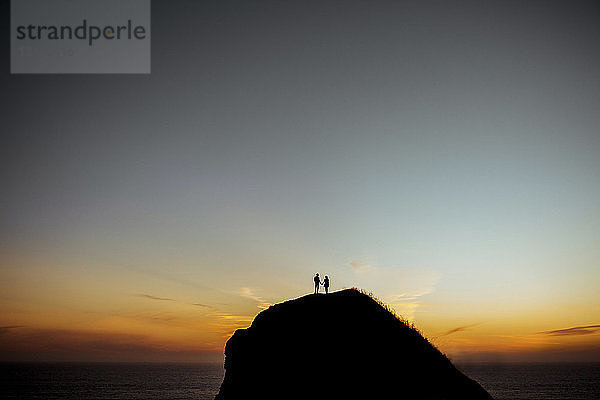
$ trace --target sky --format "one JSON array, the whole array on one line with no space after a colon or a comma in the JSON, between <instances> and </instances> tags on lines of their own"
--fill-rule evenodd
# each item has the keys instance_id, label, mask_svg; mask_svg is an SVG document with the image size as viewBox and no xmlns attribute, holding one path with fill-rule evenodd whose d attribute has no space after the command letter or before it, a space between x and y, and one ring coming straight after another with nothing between
<instances>
[{"instance_id":1,"label":"sky","mask_svg":"<svg viewBox=\"0 0 600 400\"><path fill-rule=\"evenodd\" d=\"M600 6L595 1L438 1L186 1L152 2L152 72L148 75L10 75L8 2L2 2L0 197L0 361L222 361L224 344L235 329L247 327L258 312L272 304L312 292L313 274L329 275L333 291L354 286L372 293L410 321L454 361L600 361L600 23Z\"/></svg>"}]
</instances>

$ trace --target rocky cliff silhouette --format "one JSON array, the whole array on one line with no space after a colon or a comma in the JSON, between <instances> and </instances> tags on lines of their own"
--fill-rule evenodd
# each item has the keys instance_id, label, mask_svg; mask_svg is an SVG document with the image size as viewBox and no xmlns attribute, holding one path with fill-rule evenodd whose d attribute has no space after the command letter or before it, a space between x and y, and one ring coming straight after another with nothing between
<instances>
[{"instance_id":1,"label":"rocky cliff silhouette","mask_svg":"<svg viewBox=\"0 0 600 400\"><path fill-rule=\"evenodd\" d=\"M225 376L215 400L262 399L381 399L474 400L493 399L481 386L458 371L447 358L417 331L406 324L371 297L354 289L348 289L325 295L309 295L272 306L258 314L249 328L237 330L227 343L225 350Z\"/></svg>"}]
</instances>

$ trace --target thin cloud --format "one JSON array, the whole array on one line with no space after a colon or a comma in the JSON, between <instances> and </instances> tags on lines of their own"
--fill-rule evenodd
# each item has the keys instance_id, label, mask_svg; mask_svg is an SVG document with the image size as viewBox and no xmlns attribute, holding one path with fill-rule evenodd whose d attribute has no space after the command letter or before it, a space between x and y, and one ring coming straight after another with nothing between
<instances>
[{"instance_id":1,"label":"thin cloud","mask_svg":"<svg viewBox=\"0 0 600 400\"><path fill-rule=\"evenodd\" d=\"M143 294L134 294L134 296L139 297L147 298L149 299L163 301L177 301L174 299L168 298L164 298L142 293Z\"/></svg>"},{"instance_id":2,"label":"thin cloud","mask_svg":"<svg viewBox=\"0 0 600 400\"><path fill-rule=\"evenodd\" d=\"M364 270L373 268L371 265L362 263L355 261L350 261L350 266L356 271Z\"/></svg>"},{"instance_id":3,"label":"thin cloud","mask_svg":"<svg viewBox=\"0 0 600 400\"><path fill-rule=\"evenodd\" d=\"M241 315L232 314L224 312L216 311L210 314L210 315L215 317L216 318L224 320L243 323L247 323L251 322L253 318L251 316Z\"/></svg>"},{"instance_id":4,"label":"thin cloud","mask_svg":"<svg viewBox=\"0 0 600 400\"><path fill-rule=\"evenodd\" d=\"M373 291L374 294L388 304L399 314L404 318L408 320L414 320L416 312L420 305L420 301L421 297L435 291L435 287L440 278L440 274L435 271L422 269L398 267L383 267L365 263L356 260L352 260L348 262L352 272L352 280L355 286L365 289L369 292Z\"/></svg>"},{"instance_id":5,"label":"thin cloud","mask_svg":"<svg viewBox=\"0 0 600 400\"><path fill-rule=\"evenodd\" d=\"M245 287L241 287L238 293L239 296L250 299L258 303L257 306L260 310L268 308L271 304L261 297L254 294L254 293L251 288Z\"/></svg>"},{"instance_id":6,"label":"thin cloud","mask_svg":"<svg viewBox=\"0 0 600 400\"><path fill-rule=\"evenodd\" d=\"M465 331L470 329L476 326L480 325L480 323L476 323L478 324L473 324L464 326L460 326L456 328L452 329L449 330L441 334L440 337L443 336L447 336L456 333Z\"/></svg>"},{"instance_id":7,"label":"thin cloud","mask_svg":"<svg viewBox=\"0 0 600 400\"><path fill-rule=\"evenodd\" d=\"M253 317L245 315L238 315L214 310L208 314L211 319L207 324L206 327L217 332L220 332L222 337L227 339L238 329L247 327L253 321Z\"/></svg>"},{"instance_id":8,"label":"thin cloud","mask_svg":"<svg viewBox=\"0 0 600 400\"><path fill-rule=\"evenodd\" d=\"M14 329L27 327L23 325L10 325L8 326L0 326L0 335L7 333L11 330Z\"/></svg>"},{"instance_id":9,"label":"thin cloud","mask_svg":"<svg viewBox=\"0 0 600 400\"><path fill-rule=\"evenodd\" d=\"M428 291L424 291L422 292L415 292L411 294L405 293L396 294L388 296L386 300L391 303L408 302L413 301L418 299L418 297L422 296L429 293Z\"/></svg>"},{"instance_id":10,"label":"thin cloud","mask_svg":"<svg viewBox=\"0 0 600 400\"><path fill-rule=\"evenodd\" d=\"M161 343L154 343L149 336L136 334L75 330L50 330L34 328L22 334L17 341L2 343L2 349L6 349L43 354L44 353L69 352L75 354L89 354L93 353L104 354L144 354L150 352L156 352L161 350Z\"/></svg>"},{"instance_id":11,"label":"thin cloud","mask_svg":"<svg viewBox=\"0 0 600 400\"><path fill-rule=\"evenodd\" d=\"M151 319L155 320L164 321L166 322L171 321L175 319L175 317L167 315L162 315L158 314L151 317Z\"/></svg>"},{"instance_id":12,"label":"thin cloud","mask_svg":"<svg viewBox=\"0 0 600 400\"><path fill-rule=\"evenodd\" d=\"M570 328L562 329L547 331L539 332L540 334L544 334L554 336L570 336L587 335L596 333L600 331L600 325L589 325L585 326L579 326Z\"/></svg>"},{"instance_id":13,"label":"thin cloud","mask_svg":"<svg viewBox=\"0 0 600 400\"><path fill-rule=\"evenodd\" d=\"M208 308L212 308L212 307L206 304L198 303L192 303L192 305L202 307Z\"/></svg>"}]
</instances>

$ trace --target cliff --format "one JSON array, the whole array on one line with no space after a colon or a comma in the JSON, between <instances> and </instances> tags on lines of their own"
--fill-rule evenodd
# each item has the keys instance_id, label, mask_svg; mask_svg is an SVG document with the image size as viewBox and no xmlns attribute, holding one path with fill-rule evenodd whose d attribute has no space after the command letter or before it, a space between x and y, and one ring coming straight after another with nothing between
<instances>
[{"instance_id":1,"label":"cliff","mask_svg":"<svg viewBox=\"0 0 600 400\"><path fill-rule=\"evenodd\" d=\"M447 358L418 332L401 321L372 298L354 289L349 289L325 295L309 295L272 306L258 314L249 328L237 330L227 343L225 350L225 376L215 400L309 398L316 399L413 399L442 400L493 399L481 386L458 371Z\"/></svg>"}]
</instances>

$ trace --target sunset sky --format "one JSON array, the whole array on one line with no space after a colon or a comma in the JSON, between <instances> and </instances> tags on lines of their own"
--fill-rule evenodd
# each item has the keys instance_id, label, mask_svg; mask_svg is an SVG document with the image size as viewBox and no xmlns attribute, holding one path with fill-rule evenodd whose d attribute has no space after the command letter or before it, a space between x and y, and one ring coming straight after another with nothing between
<instances>
[{"instance_id":1,"label":"sunset sky","mask_svg":"<svg viewBox=\"0 0 600 400\"><path fill-rule=\"evenodd\" d=\"M152 5L152 73L148 75L10 75L9 70L9 2L0 5L2 30L0 194L0 360L153 361L221 361L225 342L235 329L248 326L259 311L271 304L310 293L314 272L330 276L333 290L358 286L389 304L455 361L600 361L600 6L597 1L395 2L154 1Z\"/></svg>"}]
</instances>

